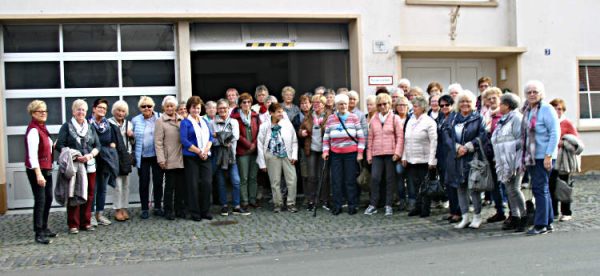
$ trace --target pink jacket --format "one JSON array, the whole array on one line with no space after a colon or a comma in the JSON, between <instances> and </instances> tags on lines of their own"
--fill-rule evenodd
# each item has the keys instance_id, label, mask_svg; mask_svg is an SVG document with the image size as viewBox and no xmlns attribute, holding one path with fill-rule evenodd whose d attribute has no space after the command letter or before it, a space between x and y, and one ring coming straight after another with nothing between
<instances>
[{"instance_id":1,"label":"pink jacket","mask_svg":"<svg viewBox=\"0 0 600 276\"><path fill-rule=\"evenodd\" d=\"M367 154L367 160L372 160L373 156L386 155L391 155L395 154L401 157L403 153L404 140L402 120L397 115L390 113L382 125L378 112L371 120L369 124Z\"/></svg>"}]
</instances>

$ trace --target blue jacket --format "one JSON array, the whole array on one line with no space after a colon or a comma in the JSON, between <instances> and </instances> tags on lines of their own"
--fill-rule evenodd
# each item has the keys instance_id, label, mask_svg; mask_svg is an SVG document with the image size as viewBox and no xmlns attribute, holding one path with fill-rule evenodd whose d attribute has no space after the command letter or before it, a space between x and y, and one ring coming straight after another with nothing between
<instances>
[{"instance_id":1,"label":"blue jacket","mask_svg":"<svg viewBox=\"0 0 600 276\"><path fill-rule=\"evenodd\" d=\"M556 111L551 105L545 102L541 101L537 116L536 127L535 125L536 144L535 159L544 159L545 155L551 155L553 160L557 158L557 150L561 131L560 124Z\"/></svg>"},{"instance_id":2,"label":"blue jacket","mask_svg":"<svg viewBox=\"0 0 600 276\"><path fill-rule=\"evenodd\" d=\"M143 145L144 133L146 122L144 119L143 114L136 115L131 121L133 126L134 137L136 142L134 151L136 160L136 167L139 168L141 167L142 147ZM154 112L153 116L157 119L160 117L160 113Z\"/></svg>"},{"instance_id":3,"label":"blue jacket","mask_svg":"<svg viewBox=\"0 0 600 276\"><path fill-rule=\"evenodd\" d=\"M464 126L461 139L458 141L454 128L457 123L457 113L453 112L449 116L446 123L443 124L441 128L443 148L446 153L444 162L437 163L445 163L445 180L448 185L456 188L467 183L470 167L469 161L472 161L475 152L479 152L480 145L476 138L480 139L484 147L489 141L485 129L485 124L482 116L477 112L473 112L468 116L464 122ZM473 146L474 150L459 158L456 157L457 144L464 145L470 142Z\"/></svg>"},{"instance_id":4,"label":"blue jacket","mask_svg":"<svg viewBox=\"0 0 600 276\"><path fill-rule=\"evenodd\" d=\"M198 155L188 150L192 145L198 147L198 143L192 123L189 119L186 118L181 121L180 126L180 140L182 144L182 154L185 156L198 157ZM205 124L204 124L208 129L209 137L208 141L213 143L213 131L210 127L209 128L210 124L205 117L201 117Z\"/></svg>"}]
</instances>

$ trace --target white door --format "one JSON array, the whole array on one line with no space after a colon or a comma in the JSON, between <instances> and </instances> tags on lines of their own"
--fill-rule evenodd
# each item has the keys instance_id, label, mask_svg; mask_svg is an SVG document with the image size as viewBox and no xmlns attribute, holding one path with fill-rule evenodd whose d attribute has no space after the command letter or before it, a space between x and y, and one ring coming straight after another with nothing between
<instances>
[{"instance_id":1,"label":"white door","mask_svg":"<svg viewBox=\"0 0 600 276\"><path fill-rule=\"evenodd\" d=\"M419 86L425 91L430 82L435 81L441 83L444 88L444 93L449 85L453 83L459 83L465 88L478 95L479 91L477 85L477 80L484 76L491 77L494 83L496 74L496 63L495 59L430 59L421 58L417 59L402 59L402 77L411 80L411 86Z\"/></svg>"}]
</instances>

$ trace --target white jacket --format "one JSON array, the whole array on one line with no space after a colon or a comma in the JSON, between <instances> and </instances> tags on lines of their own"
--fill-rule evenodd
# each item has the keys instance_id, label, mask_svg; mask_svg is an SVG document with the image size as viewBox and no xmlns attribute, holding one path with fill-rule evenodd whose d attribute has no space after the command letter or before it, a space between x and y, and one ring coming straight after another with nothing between
<instances>
[{"instance_id":1,"label":"white jacket","mask_svg":"<svg viewBox=\"0 0 600 276\"><path fill-rule=\"evenodd\" d=\"M282 127L280 131L286 148L287 155L290 160L297 160L298 150L298 143L295 130L293 126L290 121L284 118L277 123ZM271 138L271 120L265 120L260 126L257 138L257 159L256 161L260 169L266 168L266 164L264 154L269 151L268 149L268 145Z\"/></svg>"},{"instance_id":2,"label":"white jacket","mask_svg":"<svg viewBox=\"0 0 600 276\"><path fill-rule=\"evenodd\" d=\"M418 121L413 114L405 126L404 149L402 157L402 160L406 160L409 164L422 164L426 163L430 165L437 165L436 153L437 147L437 123L430 117L426 114L422 114Z\"/></svg>"}]
</instances>

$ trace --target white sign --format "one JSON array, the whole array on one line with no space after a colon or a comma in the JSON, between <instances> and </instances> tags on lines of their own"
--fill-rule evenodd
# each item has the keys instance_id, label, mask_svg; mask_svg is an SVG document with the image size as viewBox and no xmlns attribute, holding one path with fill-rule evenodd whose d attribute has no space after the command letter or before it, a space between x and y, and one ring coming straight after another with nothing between
<instances>
[{"instance_id":1,"label":"white sign","mask_svg":"<svg viewBox=\"0 0 600 276\"><path fill-rule=\"evenodd\" d=\"M393 85L393 76L389 75L390 76L369 76L368 81L370 86L371 85Z\"/></svg>"},{"instance_id":2,"label":"white sign","mask_svg":"<svg viewBox=\"0 0 600 276\"><path fill-rule=\"evenodd\" d=\"M388 44L386 41L380 40L374 40L373 43L373 53L388 53Z\"/></svg>"}]
</instances>

